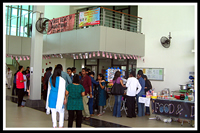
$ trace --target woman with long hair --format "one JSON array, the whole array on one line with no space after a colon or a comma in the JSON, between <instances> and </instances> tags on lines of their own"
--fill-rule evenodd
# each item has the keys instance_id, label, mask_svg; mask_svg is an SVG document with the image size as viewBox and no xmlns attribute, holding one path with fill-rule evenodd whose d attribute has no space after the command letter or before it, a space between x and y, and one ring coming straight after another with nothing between
<instances>
[{"instance_id":1,"label":"woman with long hair","mask_svg":"<svg viewBox=\"0 0 200 133\"><path fill-rule=\"evenodd\" d=\"M121 108L122 95L114 95L115 97L115 102L113 110L113 116L119 117L123 117L121 115L120 107ZM126 86L124 85L122 80L120 76L121 76L121 72L120 71L116 71L113 79L113 84L116 84L114 83L120 84L124 87Z\"/></svg>"},{"instance_id":2,"label":"woman with long hair","mask_svg":"<svg viewBox=\"0 0 200 133\"><path fill-rule=\"evenodd\" d=\"M69 114L68 123L68 127L72 127L73 126L74 114L76 111L76 127L81 127L82 117L82 110L84 110L83 103L82 95L83 96L85 96L85 90L81 84L80 83L79 79L79 75L75 74L73 77L73 83L68 85L66 89L66 95L70 95L68 96L67 109Z\"/></svg>"},{"instance_id":3,"label":"woman with long hair","mask_svg":"<svg viewBox=\"0 0 200 133\"><path fill-rule=\"evenodd\" d=\"M61 69L56 67L53 74L49 79L48 86L47 98L46 103L46 109L47 109L46 113L49 114L50 114L50 109L51 111L53 126L55 128L57 127L56 112L59 112L59 127L62 128L64 123L64 104L66 104L65 89L65 82L66 82L61 76Z\"/></svg>"},{"instance_id":4,"label":"woman with long hair","mask_svg":"<svg viewBox=\"0 0 200 133\"><path fill-rule=\"evenodd\" d=\"M104 115L103 114L103 106L107 105L106 104L106 97L105 84L104 75L100 73L99 75L98 73L98 79L99 83L98 87L98 91L99 97L98 95L99 101L98 99L99 103L98 101L99 111L98 116Z\"/></svg>"}]
</instances>

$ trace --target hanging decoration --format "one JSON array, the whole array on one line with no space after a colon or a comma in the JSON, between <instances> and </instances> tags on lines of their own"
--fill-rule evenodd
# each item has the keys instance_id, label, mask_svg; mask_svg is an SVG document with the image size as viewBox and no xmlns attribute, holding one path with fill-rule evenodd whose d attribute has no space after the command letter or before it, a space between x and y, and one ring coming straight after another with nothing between
<instances>
[{"instance_id":1,"label":"hanging decoration","mask_svg":"<svg viewBox=\"0 0 200 133\"><path fill-rule=\"evenodd\" d=\"M129 55L130 59L133 59L132 55Z\"/></svg>"},{"instance_id":2,"label":"hanging decoration","mask_svg":"<svg viewBox=\"0 0 200 133\"><path fill-rule=\"evenodd\" d=\"M126 56L128 60L130 58L127 54Z\"/></svg>"},{"instance_id":3,"label":"hanging decoration","mask_svg":"<svg viewBox=\"0 0 200 133\"><path fill-rule=\"evenodd\" d=\"M20 59L21 61L22 59L21 55L20 57L19 55Z\"/></svg>"},{"instance_id":4,"label":"hanging decoration","mask_svg":"<svg viewBox=\"0 0 200 133\"><path fill-rule=\"evenodd\" d=\"M88 53L85 53L85 58L88 59Z\"/></svg>"},{"instance_id":5,"label":"hanging decoration","mask_svg":"<svg viewBox=\"0 0 200 133\"><path fill-rule=\"evenodd\" d=\"M93 52L93 57L95 57L95 52Z\"/></svg>"},{"instance_id":6,"label":"hanging decoration","mask_svg":"<svg viewBox=\"0 0 200 133\"><path fill-rule=\"evenodd\" d=\"M11 59L13 59L13 56L11 54Z\"/></svg>"},{"instance_id":7,"label":"hanging decoration","mask_svg":"<svg viewBox=\"0 0 200 133\"><path fill-rule=\"evenodd\" d=\"M18 60L18 57L16 55L15 59Z\"/></svg>"},{"instance_id":8,"label":"hanging decoration","mask_svg":"<svg viewBox=\"0 0 200 133\"><path fill-rule=\"evenodd\" d=\"M134 60L135 59L135 55L133 55Z\"/></svg>"},{"instance_id":9,"label":"hanging decoration","mask_svg":"<svg viewBox=\"0 0 200 133\"><path fill-rule=\"evenodd\" d=\"M117 59L117 55L115 54L114 53L114 58Z\"/></svg>"},{"instance_id":10,"label":"hanging decoration","mask_svg":"<svg viewBox=\"0 0 200 133\"><path fill-rule=\"evenodd\" d=\"M23 60L26 60L25 56L23 56Z\"/></svg>"},{"instance_id":11,"label":"hanging decoration","mask_svg":"<svg viewBox=\"0 0 200 133\"><path fill-rule=\"evenodd\" d=\"M82 54L82 55L85 60L85 54Z\"/></svg>"},{"instance_id":12,"label":"hanging decoration","mask_svg":"<svg viewBox=\"0 0 200 133\"><path fill-rule=\"evenodd\" d=\"M78 59L78 54L76 54L76 59Z\"/></svg>"},{"instance_id":13,"label":"hanging decoration","mask_svg":"<svg viewBox=\"0 0 200 133\"><path fill-rule=\"evenodd\" d=\"M90 54L92 53L89 53L89 57L90 59L92 55Z\"/></svg>"},{"instance_id":14,"label":"hanging decoration","mask_svg":"<svg viewBox=\"0 0 200 133\"><path fill-rule=\"evenodd\" d=\"M119 59L121 59L121 55L119 53Z\"/></svg>"},{"instance_id":15,"label":"hanging decoration","mask_svg":"<svg viewBox=\"0 0 200 133\"><path fill-rule=\"evenodd\" d=\"M122 55L125 60L127 58L123 55Z\"/></svg>"},{"instance_id":16,"label":"hanging decoration","mask_svg":"<svg viewBox=\"0 0 200 133\"><path fill-rule=\"evenodd\" d=\"M73 58L76 59L75 54L73 54Z\"/></svg>"},{"instance_id":17,"label":"hanging decoration","mask_svg":"<svg viewBox=\"0 0 200 133\"><path fill-rule=\"evenodd\" d=\"M27 60L29 60L29 56L26 56Z\"/></svg>"},{"instance_id":18,"label":"hanging decoration","mask_svg":"<svg viewBox=\"0 0 200 133\"><path fill-rule=\"evenodd\" d=\"M49 57L45 56L46 59L49 59L47 58Z\"/></svg>"},{"instance_id":19,"label":"hanging decoration","mask_svg":"<svg viewBox=\"0 0 200 133\"><path fill-rule=\"evenodd\" d=\"M100 56L100 52L98 50L97 55L98 56Z\"/></svg>"},{"instance_id":20,"label":"hanging decoration","mask_svg":"<svg viewBox=\"0 0 200 133\"><path fill-rule=\"evenodd\" d=\"M112 58L112 54L110 52L110 58Z\"/></svg>"},{"instance_id":21,"label":"hanging decoration","mask_svg":"<svg viewBox=\"0 0 200 133\"><path fill-rule=\"evenodd\" d=\"M62 54L60 54L60 57L63 58Z\"/></svg>"},{"instance_id":22,"label":"hanging decoration","mask_svg":"<svg viewBox=\"0 0 200 133\"><path fill-rule=\"evenodd\" d=\"M80 59L82 59L82 54L80 52L79 57L80 55Z\"/></svg>"},{"instance_id":23,"label":"hanging decoration","mask_svg":"<svg viewBox=\"0 0 200 133\"><path fill-rule=\"evenodd\" d=\"M109 58L109 55L107 51L106 54L106 58Z\"/></svg>"},{"instance_id":24,"label":"hanging decoration","mask_svg":"<svg viewBox=\"0 0 200 133\"><path fill-rule=\"evenodd\" d=\"M105 57L105 54L103 50L102 53L102 57Z\"/></svg>"}]
</instances>

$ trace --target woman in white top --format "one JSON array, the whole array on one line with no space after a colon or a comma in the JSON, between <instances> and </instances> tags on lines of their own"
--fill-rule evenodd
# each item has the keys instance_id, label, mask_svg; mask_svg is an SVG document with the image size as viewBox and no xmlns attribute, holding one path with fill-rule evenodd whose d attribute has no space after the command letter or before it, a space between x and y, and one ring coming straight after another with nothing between
<instances>
[{"instance_id":1,"label":"woman in white top","mask_svg":"<svg viewBox=\"0 0 200 133\"><path fill-rule=\"evenodd\" d=\"M126 84L127 90L127 102L126 100L128 110L127 113L128 113L127 116L129 118L136 117L135 110L135 96L140 92L141 88L141 86L139 82L135 77L135 73L133 70L129 75L129 77Z\"/></svg>"}]
</instances>

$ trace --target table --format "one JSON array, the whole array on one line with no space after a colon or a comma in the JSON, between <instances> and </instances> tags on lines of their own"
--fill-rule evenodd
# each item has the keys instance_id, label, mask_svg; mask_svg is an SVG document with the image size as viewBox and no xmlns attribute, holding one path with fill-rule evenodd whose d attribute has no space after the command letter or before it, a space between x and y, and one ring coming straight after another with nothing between
<instances>
[{"instance_id":1,"label":"table","mask_svg":"<svg viewBox=\"0 0 200 133\"><path fill-rule=\"evenodd\" d=\"M106 106L104 109L105 110L108 106L112 112L112 107L110 103L112 96L111 92L109 91L107 92L109 96L107 105Z\"/></svg>"},{"instance_id":2,"label":"table","mask_svg":"<svg viewBox=\"0 0 200 133\"><path fill-rule=\"evenodd\" d=\"M152 99L151 102L151 108L152 114L161 115L169 117L181 118L181 119L187 119L188 123L190 123L192 127L193 125L189 121L190 119L193 123L195 115L194 111L195 109L194 102L192 101L180 100L176 100L160 99ZM182 121L181 125L183 125L183 120Z\"/></svg>"}]
</instances>

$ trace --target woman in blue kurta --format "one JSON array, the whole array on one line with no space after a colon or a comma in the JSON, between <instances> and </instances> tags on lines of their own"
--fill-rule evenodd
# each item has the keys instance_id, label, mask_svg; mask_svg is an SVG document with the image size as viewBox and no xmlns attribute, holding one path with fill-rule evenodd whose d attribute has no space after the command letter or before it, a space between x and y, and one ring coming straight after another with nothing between
<instances>
[{"instance_id":1,"label":"woman in blue kurta","mask_svg":"<svg viewBox=\"0 0 200 133\"><path fill-rule=\"evenodd\" d=\"M51 111L53 126L54 128L57 127L56 112L59 112L59 127L63 127L64 119L64 106L65 102L64 104L65 95L65 86L66 82L65 81L61 76L61 69L55 67L53 75L49 78L48 87L47 97L46 104L46 113L49 114L50 114L50 109Z\"/></svg>"},{"instance_id":2,"label":"woman in blue kurta","mask_svg":"<svg viewBox=\"0 0 200 133\"><path fill-rule=\"evenodd\" d=\"M101 74L98 74L98 79L99 83L98 87L99 99L98 107L99 105L99 112L98 116L101 116L103 113L103 106L107 105L106 104L106 95L105 86L105 82L103 74L99 73Z\"/></svg>"}]
</instances>

